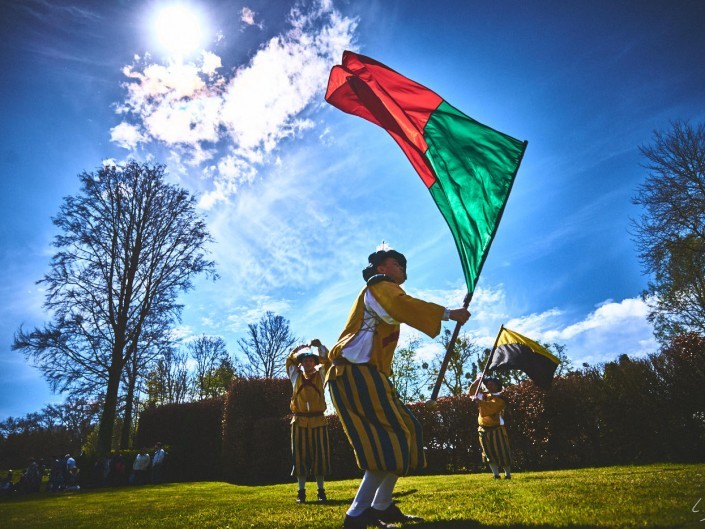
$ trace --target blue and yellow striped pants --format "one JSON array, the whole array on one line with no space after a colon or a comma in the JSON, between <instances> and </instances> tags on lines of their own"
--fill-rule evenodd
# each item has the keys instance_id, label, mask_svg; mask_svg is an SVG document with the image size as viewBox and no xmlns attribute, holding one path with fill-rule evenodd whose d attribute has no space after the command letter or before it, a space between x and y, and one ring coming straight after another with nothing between
<instances>
[{"instance_id":1,"label":"blue and yellow striped pants","mask_svg":"<svg viewBox=\"0 0 705 529\"><path fill-rule=\"evenodd\" d=\"M484 427L480 426L478 429L480 446L481 446L485 462L493 463L501 467L507 467L512 465L510 446L508 437L505 426L491 427Z\"/></svg>"},{"instance_id":2,"label":"blue and yellow striped pants","mask_svg":"<svg viewBox=\"0 0 705 529\"><path fill-rule=\"evenodd\" d=\"M311 428L306 426L302 427L292 422L291 427L292 461L293 465L292 472L292 476L307 476L311 474L315 476L323 476L329 473L331 467L330 460L329 435L327 426L323 426Z\"/></svg>"},{"instance_id":3,"label":"blue and yellow striped pants","mask_svg":"<svg viewBox=\"0 0 705 529\"><path fill-rule=\"evenodd\" d=\"M328 382L333 403L344 430L354 450L358 466L363 470L377 470L393 472L405 476L410 470L426 467L426 461L423 449L422 427L418 421L399 399L388 377L378 371L374 366L349 364L335 378Z\"/></svg>"}]
</instances>

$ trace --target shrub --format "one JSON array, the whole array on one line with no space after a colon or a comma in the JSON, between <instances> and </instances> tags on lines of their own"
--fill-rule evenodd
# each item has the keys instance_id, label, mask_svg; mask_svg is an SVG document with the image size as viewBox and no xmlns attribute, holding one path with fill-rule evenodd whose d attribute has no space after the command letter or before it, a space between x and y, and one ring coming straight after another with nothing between
<instances>
[{"instance_id":1,"label":"shrub","mask_svg":"<svg viewBox=\"0 0 705 529\"><path fill-rule=\"evenodd\" d=\"M257 422L267 418L282 418L289 413L289 404L292 393L291 382L287 379L238 379L232 385L225 402L222 436L223 442L223 473L226 480L238 483L252 482L260 479L260 470L253 465L252 453L269 449L271 453L282 453L276 446L283 441L281 437L273 438L254 437L253 433ZM261 428L277 431L277 427L270 424L263 424ZM283 438L286 443L289 437L287 433Z\"/></svg>"}]
</instances>

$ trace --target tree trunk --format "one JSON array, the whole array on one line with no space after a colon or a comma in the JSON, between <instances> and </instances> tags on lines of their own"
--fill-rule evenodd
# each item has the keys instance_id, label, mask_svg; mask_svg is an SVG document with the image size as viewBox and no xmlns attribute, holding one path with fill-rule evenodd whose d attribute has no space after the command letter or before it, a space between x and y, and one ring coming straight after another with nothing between
<instances>
[{"instance_id":1,"label":"tree trunk","mask_svg":"<svg viewBox=\"0 0 705 529\"><path fill-rule=\"evenodd\" d=\"M114 363L110 366L109 375L104 404L99 426L98 441L98 454L106 454L111 453L113 432L115 423L120 379L120 371L119 364Z\"/></svg>"},{"instance_id":2,"label":"tree trunk","mask_svg":"<svg viewBox=\"0 0 705 529\"><path fill-rule=\"evenodd\" d=\"M133 411L134 397L136 381L136 374L134 370L130 373L129 380L128 391L126 396L125 407L125 411L121 434L120 447L122 449L128 449L129 447L132 430Z\"/></svg>"}]
</instances>

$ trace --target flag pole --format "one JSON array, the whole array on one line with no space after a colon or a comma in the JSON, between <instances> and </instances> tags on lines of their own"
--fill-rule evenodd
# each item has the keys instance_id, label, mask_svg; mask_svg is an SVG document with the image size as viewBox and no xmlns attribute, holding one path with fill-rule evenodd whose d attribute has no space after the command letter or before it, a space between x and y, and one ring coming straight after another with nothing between
<instances>
[{"instance_id":1,"label":"flag pole","mask_svg":"<svg viewBox=\"0 0 705 529\"><path fill-rule=\"evenodd\" d=\"M460 328L463 325L458 321L451 338L447 346L447 350L439 370L438 376L431 395L430 400L435 401L439 394L446 370L455 346L455 343L458 337ZM463 308L467 309L472 298L472 293L468 293L465 297L464 301Z\"/></svg>"},{"instance_id":2,"label":"flag pole","mask_svg":"<svg viewBox=\"0 0 705 529\"><path fill-rule=\"evenodd\" d=\"M493 346L480 378L480 379L475 391L474 397L476 397L479 391L479 389L485 376L487 370L490 365L500 337L504 328L502 323L500 329L496 338Z\"/></svg>"}]
</instances>

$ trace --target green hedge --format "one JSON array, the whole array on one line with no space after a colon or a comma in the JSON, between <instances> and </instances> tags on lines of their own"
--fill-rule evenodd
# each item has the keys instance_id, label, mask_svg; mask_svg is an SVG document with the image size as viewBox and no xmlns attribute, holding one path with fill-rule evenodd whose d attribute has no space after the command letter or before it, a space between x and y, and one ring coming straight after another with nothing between
<instances>
[{"instance_id":1,"label":"green hedge","mask_svg":"<svg viewBox=\"0 0 705 529\"><path fill-rule=\"evenodd\" d=\"M164 469L164 479L179 481L190 480L209 480L222 478L222 441L223 398L216 398L181 404L173 404L144 410L141 414L134 447L147 447L151 457L156 442L161 442L167 451Z\"/></svg>"},{"instance_id":2,"label":"green hedge","mask_svg":"<svg viewBox=\"0 0 705 529\"><path fill-rule=\"evenodd\" d=\"M508 405L505 416L516 469L534 470L658 462L705 462L705 356L705 337L686 335L675 339L659 353L640 359L622 357L599 368L590 368L555 380L551 391L544 391L528 381L505 389ZM229 392L221 416L213 403L209 414L199 413L197 403L177 406L167 412L160 408L151 412L170 417L149 425L150 416L146 411L140 422L139 440L148 435L150 444L157 440L171 444L173 453L187 453L191 459L216 452L220 442L222 421L222 465L216 468L214 458L209 466L197 470L184 466L184 479L221 479L241 483L285 482L292 479L289 429L291 385L288 379L252 379L236 381ZM477 406L467 395L439 399L434 408L419 402L408 406L423 425L428 467L422 472L431 474L484 471L477 435ZM329 416L329 428L333 478L361 477L352 450L336 416ZM162 425L179 423L180 437L165 435L170 430ZM187 425L198 414L200 423ZM189 408L180 416L179 408Z\"/></svg>"},{"instance_id":3,"label":"green hedge","mask_svg":"<svg viewBox=\"0 0 705 529\"><path fill-rule=\"evenodd\" d=\"M227 395L225 403L222 434L223 444L223 476L227 481L239 483L267 481L276 473L275 469L282 472L281 480L287 474L280 470L285 468L281 455L275 458L274 454L283 454L289 440L284 417L289 413L289 404L292 393L291 382L287 379L238 379L232 385ZM274 418L276 422L268 421L259 425L256 423ZM285 423L275 427L277 422ZM265 454L273 454L268 459ZM265 458L258 455L264 454Z\"/></svg>"}]
</instances>

